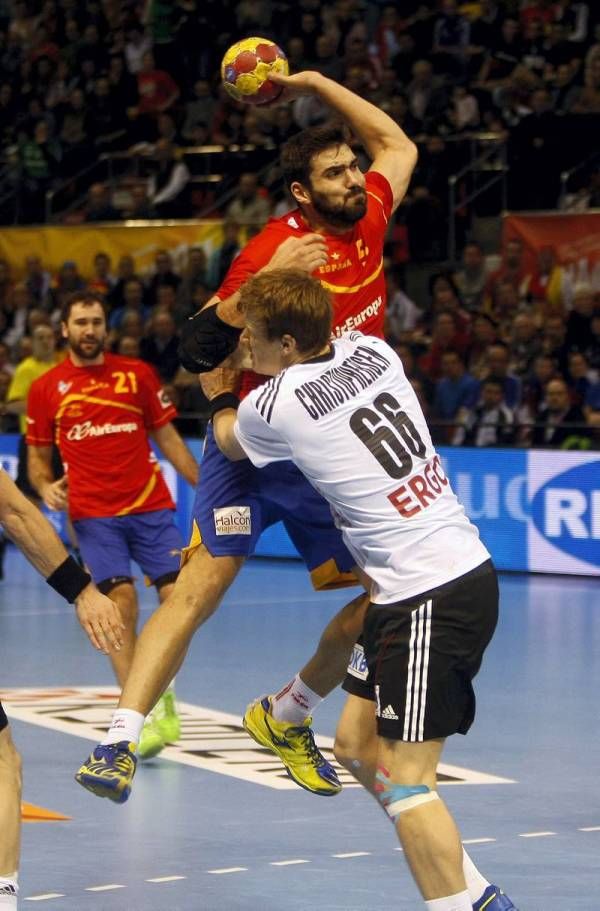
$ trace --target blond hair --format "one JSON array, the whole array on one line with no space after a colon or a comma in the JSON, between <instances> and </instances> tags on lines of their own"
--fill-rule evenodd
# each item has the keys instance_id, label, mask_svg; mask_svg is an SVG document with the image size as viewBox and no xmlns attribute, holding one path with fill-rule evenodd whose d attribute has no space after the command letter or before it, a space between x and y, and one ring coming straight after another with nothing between
<instances>
[{"instance_id":1,"label":"blond hair","mask_svg":"<svg viewBox=\"0 0 600 911\"><path fill-rule=\"evenodd\" d=\"M246 317L258 323L269 341L282 338L286 333L294 338L299 352L306 354L322 350L330 340L332 328L332 305L330 295L316 279L301 271L292 269L279 269L256 275L246 282L241 291L239 307Z\"/></svg>"}]
</instances>

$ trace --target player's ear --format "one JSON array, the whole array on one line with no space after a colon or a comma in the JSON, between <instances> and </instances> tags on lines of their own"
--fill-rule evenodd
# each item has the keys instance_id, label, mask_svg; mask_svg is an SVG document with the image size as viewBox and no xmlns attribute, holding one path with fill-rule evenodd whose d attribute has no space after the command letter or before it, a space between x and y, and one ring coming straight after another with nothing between
<instances>
[{"instance_id":1,"label":"player's ear","mask_svg":"<svg viewBox=\"0 0 600 911\"><path fill-rule=\"evenodd\" d=\"M296 202L300 205L307 205L311 203L311 199L310 194L299 181L294 181L290 186L290 191Z\"/></svg>"}]
</instances>

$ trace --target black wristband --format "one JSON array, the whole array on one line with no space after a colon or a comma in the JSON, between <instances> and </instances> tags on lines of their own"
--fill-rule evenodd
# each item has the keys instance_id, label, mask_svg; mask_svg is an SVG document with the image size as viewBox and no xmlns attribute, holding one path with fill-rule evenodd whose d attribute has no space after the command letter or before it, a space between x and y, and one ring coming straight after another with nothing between
<instances>
[{"instance_id":1,"label":"black wristband","mask_svg":"<svg viewBox=\"0 0 600 911\"><path fill-rule=\"evenodd\" d=\"M210 401L210 416L211 420L218 411L230 408L237 409L239 405L239 400L238 396L231 392L223 392Z\"/></svg>"},{"instance_id":2,"label":"black wristband","mask_svg":"<svg viewBox=\"0 0 600 911\"><path fill-rule=\"evenodd\" d=\"M70 603L74 602L81 592L91 581L91 576L85 572L73 557L69 556L47 577L46 582Z\"/></svg>"}]
</instances>

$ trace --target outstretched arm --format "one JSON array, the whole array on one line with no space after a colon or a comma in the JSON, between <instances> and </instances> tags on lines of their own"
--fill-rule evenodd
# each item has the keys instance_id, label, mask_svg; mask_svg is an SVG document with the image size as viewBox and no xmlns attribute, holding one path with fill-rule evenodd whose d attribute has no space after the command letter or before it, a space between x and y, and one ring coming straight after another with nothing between
<instances>
[{"instance_id":1,"label":"outstretched arm","mask_svg":"<svg viewBox=\"0 0 600 911\"><path fill-rule=\"evenodd\" d=\"M69 601L75 603L79 621L94 646L108 654L111 647L119 649L121 645L123 624L120 613L115 604L97 590L90 578L68 554L52 526L33 504L20 492L5 472L0 470L0 522L8 535L22 551L28 560L53 588Z\"/></svg>"},{"instance_id":2,"label":"outstretched arm","mask_svg":"<svg viewBox=\"0 0 600 911\"><path fill-rule=\"evenodd\" d=\"M316 94L347 123L363 144L372 161L371 169L385 176L392 189L395 210L406 193L417 159L417 147L396 122L383 111L343 86L317 72L306 71L292 76L284 76L275 72L269 76L270 80L284 87L283 101L308 94Z\"/></svg>"}]
</instances>

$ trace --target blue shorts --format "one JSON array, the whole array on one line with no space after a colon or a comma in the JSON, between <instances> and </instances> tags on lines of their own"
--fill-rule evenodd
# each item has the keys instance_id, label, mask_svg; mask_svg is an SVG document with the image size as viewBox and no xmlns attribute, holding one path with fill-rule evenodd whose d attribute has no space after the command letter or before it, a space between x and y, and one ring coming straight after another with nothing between
<instances>
[{"instance_id":1,"label":"blue shorts","mask_svg":"<svg viewBox=\"0 0 600 911\"><path fill-rule=\"evenodd\" d=\"M335 527L329 505L306 480L292 462L279 462L258 470L247 460L233 462L224 457L216 445L209 425L207 432L198 488L193 509L193 529L188 552L203 543L212 556L252 556L262 531L281 520L291 539L310 571L314 587L318 589L333 588L358 584L351 570L356 562L344 544L339 530Z\"/></svg>"},{"instance_id":2,"label":"blue shorts","mask_svg":"<svg viewBox=\"0 0 600 911\"><path fill-rule=\"evenodd\" d=\"M77 536L79 548L84 561L96 585L118 578L131 578L131 560L135 561L152 584L165 576L177 574L180 564L183 541L171 510L164 509L116 517L79 519L73 523Z\"/></svg>"}]
</instances>

